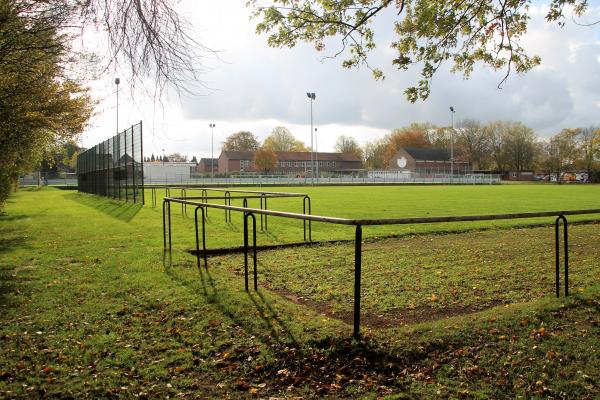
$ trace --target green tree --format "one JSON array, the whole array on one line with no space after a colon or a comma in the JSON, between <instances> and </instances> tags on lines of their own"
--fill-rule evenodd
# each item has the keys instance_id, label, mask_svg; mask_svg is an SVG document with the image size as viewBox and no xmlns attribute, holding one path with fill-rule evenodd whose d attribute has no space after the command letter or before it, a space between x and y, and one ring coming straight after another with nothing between
<instances>
[{"instance_id":1,"label":"green tree","mask_svg":"<svg viewBox=\"0 0 600 400\"><path fill-rule=\"evenodd\" d=\"M519 179L522 171L532 169L536 155L537 145L537 137L532 129L519 122L506 123L506 129L504 139L505 152L508 165L512 170L516 171Z\"/></svg>"},{"instance_id":2,"label":"green tree","mask_svg":"<svg viewBox=\"0 0 600 400\"><path fill-rule=\"evenodd\" d=\"M367 169L372 170L380 170L385 168L385 154L387 147L387 142L383 139L376 139L376 140L365 143L364 154L364 164Z\"/></svg>"},{"instance_id":3,"label":"green tree","mask_svg":"<svg viewBox=\"0 0 600 400\"><path fill-rule=\"evenodd\" d=\"M506 123L502 121L495 121L487 124L484 128L485 135L488 137L490 148L491 156L495 165L495 170L499 172L505 172L509 167L508 155L507 153L505 144L506 140Z\"/></svg>"},{"instance_id":4,"label":"green tree","mask_svg":"<svg viewBox=\"0 0 600 400\"><path fill-rule=\"evenodd\" d=\"M557 183L560 183L561 179L562 173L573 167L577 159L580 155L577 140L579 133L579 129L563 129L562 131L551 138L545 146L545 153L546 165L551 174L555 175Z\"/></svg>"},{"instance_id":5,"label":"green tree","mask_svg":"<svg viewBox=\"0 0 600 400\"><path fill-rule=\"evenodd\" d=\"M384 156L384 163L387 168L390 165L390 161L400 148L407 147L424 148L428 148L432 147L429 137L428 127L423 124L411 124L409 127L397 128L384 138L387 144Z\"/></svg>"},{"instance_id":6,"label":"green tree","mask_svg":"<svg viewBox=\"0 0 600 400\"><path fill-rule=\"evenodd\" d=\"M581 165L587 172L589 177L592 175L592 171L599 169L600 161L600 128L592 126L580 130L578 139L581 157Z\"/></svg>"},{"instance_id":7,"label":"green tree","mask_svg":"<svg viewBox=\"0 0 600 400\"><path fill-rule=\"evenodd\" d=\"M6 199L12 187L16 186L17 178L19 174L36 169L42 160L51 159L66 144L73 141L83 130L91 115L93 103L87 93L86 89L77 82L64 76L65 65L69 63L72 56L67 36L61 34L54 17L24 12L22 2L0 1L0 82L0 158L0 207Z\"/></svg>"},{"instance_id":8,"label":"green tree","mask_svg":"<svg viewBox=\"0 0 600 400\"><path fill-rule=\"evenodd\" d=\"M187 158L188 159L187 155L183 155L177 152L170 154L167 156L170 162L187 162Z\"/></svg>"},{"instance_id":9,"label":"green tree","mask_svg":"<svg viewBox=\"0 0 600 400\"><path fill-rule=\"evenodd\" d=\"M438 127L431 125L427 130L430 143L433 148L446 149L450 148L451 140L451 127Z\"/></svg>"},{"instance_id":10,"label":"green tree","mask_svg":"<svg viewBox=\"0 0 600 400\"><path fill-rule=\"evenodd\" d=\"M338 138L334 146L335 151L342 153L352 153L358 157L362 160L364 155L363 150L355 139L352 137L342 135L338 137Z\"/></svg>"},{"instance_id":11,"label":"green tree","mask_svg":"<svg viewBox=\"0 0 600 400\"><path fill-rule=\"evenodd\" d=\"M259 20L256 31L268 35L268 44L273 47L293 47L300 41L313 43L317 51L325 51L327 46L334 43L334 55L345 53L349 56L342 62L343 67L349 68L363 66L371 69L376 80L385 78L381 70L369 64L369 54L375 47L375 33L372 27L373 21L387 9L397 15L392 24L397 37L390 45L396 53L390 63L400 70L406 70L414 64L421 66L421 76L414 86L408 87L404 92L411 102L429 97L432 79L442 64L449 61L453 71L468 77L477 62L505 72L501 85L511 72L525 73L540 63L540 57L528 54L520 44L527 31L530 17L529 0L495 1L466 0L462 1L420 0L274 0L272 6L263 6L263 2L258 0L248 0L248 5L254 9L253 16ZM587 8L587 0L551 0L546 16L547 21L563 25L565 20L564 9L566 5L572 6L575 15L580 16Z\"/></svg>"},{"instance_id":12,"label":"green tree","mask_svg":"<svg viewBox=\"0 0 600 400\"><path fill-rule=\"evenodd\" d=\"M277 164L277 157L274 151L270 149L265 147L261 147L255 152L254 156L254 160L256 168L261 171L265 173L269 173L274 170Z\"/></svg>"},{"instance_id":13,"label":"green tree","mask_svg":"<svg viewBox=\"0 0 600 400\"><path fill-rule=\"evenodd\" d=\"M308 151L308 150L304 143L296 139L293 135L287 128L280 126L274 128L269 136L265 139L263 143L263 147L268 148L276 152L290 151L303 152Z\"/></svg>"},{"instance_id":14,"label":"green tree","mask_svg":"<svg viewBox=\"0 0 600 400\"><path fill-rule=\"evenodd\" d=\"M467 119L460 122L457 129L455 138L456 150L468 161L473 165L473 169L488 169L490 162L490 146L489 137L479 122Z\"/></svg>"},{"instance_id":15,"label":"green tree","mask_svg":"<svg viewBox=\"0 0 600 400\"><path fill-rule=\"evenodd\" d=\"M255 135L248 131L241 131L228 136L222 146L222 151L256 151L259 147L259 143Z\"/></svg>"}]
</instances>

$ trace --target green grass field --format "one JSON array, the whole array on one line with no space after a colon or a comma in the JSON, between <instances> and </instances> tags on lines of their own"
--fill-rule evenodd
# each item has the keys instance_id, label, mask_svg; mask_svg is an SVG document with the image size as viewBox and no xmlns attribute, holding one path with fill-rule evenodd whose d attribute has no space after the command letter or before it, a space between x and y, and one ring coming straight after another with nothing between
<instances>
[{"instance_id":1,"label":"green grass field","mask_svg":"<svg viewBox=\"0 0 600 400\"><path fill-rule=\"evenodd\" d=\"M185 251L193 247L193 218L180 216L178 207L173 208L174 251L170 255L162 253L162 209L125 204L75 192L45 189L20 191L9 200L6 215L0 216L0 397L153 398L275 397L390 398L594 398L600 395L598 358L600 301L600 226L589 215L570 227L572 297L554 299L552 219L456 224L366 228L363 261L363 340L351 340L353 257L351 243L328 241L353 238L352 228L314 223L313 239L325 242L315 247L259 251L259 292L243 292L242 254L210 256L208 269L196 269L196 259ZM288 188L280 190L305 191L313 198L313 214L367 218L451 215L598 208L600 185L505 185L499 186L464 186ZM226 225L222 211L210 210L207 231L209 249L242 245L241 215L233 213L233 222ZM302 240L302 222L271 218L268 231L259 233L259 245ZM301 211L301 199L269 200L270 209Z\"/></svg>"},{"instance_id":2,"label":"green grass field","mask_svg":"<svg viewBox=\"0 0 600 400\"><path fill-rule=\"evenodd\" d=\"M492 214L520 212L599 208L600 185L491 185L487 186L399 186L385 187L377 186L361 187L353 186L311 188L313 187L264 189L268 191L284 191L306 193L312 198L312 214L348 218L388 218ZM421 233L497 228L552 223L553 218L534 218L536 219L434 224L383 226L365 227L364 232L365 237L375 237ZM242 242L242 213L232 213L233 224L225 224L224 210L210 210L207 228L207 247L212 248L240 246ZM303 241L303 226L302 221L269 217L269 231L259 233L258 244L272 244ZM183 221L177 219L181 214L180 206L173 205L172 213L173 217L174 246L192 248L194 244L192 208L188 209L190 218ZM320 223L313 223L313 240L320 241L351 239L355 236L352 227ZM302 213L302 198L285 199L270 199L268 205L269 209ZM591 220L597 216L569 217L570 221ZM249 207L259 208L259 200L252 199L248 201ZM188 189L187 196L200 196L201 192ZM157 189L159 200L164 196L164 190ZM240 207L243 201L237 200L231 203ZM162 214L161 203L154 211ZM181 195L175 190L171 190L171 196ZM146 191L146 199L150 199L150 192Z\"/></svg>"}]
</instances>

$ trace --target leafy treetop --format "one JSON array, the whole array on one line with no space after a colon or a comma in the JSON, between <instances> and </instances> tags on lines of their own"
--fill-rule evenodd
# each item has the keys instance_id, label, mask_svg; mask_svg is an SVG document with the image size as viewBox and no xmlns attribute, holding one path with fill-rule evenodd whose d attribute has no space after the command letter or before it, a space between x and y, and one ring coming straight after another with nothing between
<instances>
[{"instance_id":1,"label":"leafy treetop","mask_svg":"<svg viewBox=\"0 0 600 400\"><path fill-rule=\"evenodd\" d=\"M336 53L328 57L335 57L343 53L349 54L342 64L346 68L365 66L372 70L375 79L384 79L381 69L370 67L369 54L375 47L375 34L371 22L385 11L396 13L394 28L398 38L389 45L396 51L391 63L402 71L417 63L421 69L421 76L414 86L406 88L405 94L410 102L428 98L430 93L432 78L444 62L451 62L453 72L459 72L468 77L477 63L504 70L505 75L499 84L499 88L512 72L525 73L541 62L538 56L528 54L521 45L521 39L527 31L530 18L529 0L504 0L500 1L470 0L274 0L270 6L263 6L263 1L249 0L246 4L254 10L253 16L259 20L256 28L257 32L268 34L268 44L273 47L293 47L300 41L313 43L317 51L325 51L328 38L339 38L340 46ZM564 25L566 6L572 6L574 16L579 16L587 9L587 0L551 0L545 20Z\"/></svg>"},{"instance_id":2,"label":"leafy treetop","mask_svg":"<svg viewBox=\"0 0 600 400\"><path fill-rule=\"evenodd\" d=\"M229 136L225 141L222 146L222 151L256 151L259 147L259 143L256 136L252 133L248 131L240 131Z\"/></svg>"}]
</instances>

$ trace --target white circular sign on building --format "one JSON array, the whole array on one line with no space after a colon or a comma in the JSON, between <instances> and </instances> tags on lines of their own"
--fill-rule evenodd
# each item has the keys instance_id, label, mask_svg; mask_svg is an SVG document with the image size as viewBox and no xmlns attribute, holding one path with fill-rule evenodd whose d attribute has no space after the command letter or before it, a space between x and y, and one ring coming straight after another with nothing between
<instances>
[{"instance_id":1,"label":"white circular sign on building","mask_svg":"<svg viewBox=\"0 0 600 400\"><path fill-rule=\"evenodd\" d=\"M397 159L397 163L398 167L403 168L405 168L407 164L407 159L404 157L399 157L401 158Z\"/></svg>"}]
</instances>

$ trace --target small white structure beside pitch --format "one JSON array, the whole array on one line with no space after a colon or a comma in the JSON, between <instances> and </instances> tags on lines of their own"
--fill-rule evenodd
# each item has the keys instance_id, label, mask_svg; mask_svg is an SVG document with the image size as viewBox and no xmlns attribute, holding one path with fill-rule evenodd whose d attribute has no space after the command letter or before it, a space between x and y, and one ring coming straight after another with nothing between
<instances>
[{"instance_id":1,"label":"small white structure beside pitch","mask_svg":"<svg viewBox=\"0 0 600 400\"><path fill-rule=\"evenodd\" d=\"M196 163L184 162L148 162L143 165L144 180L146 183L159 182L173 182L182 181L190 179L192 170L196 167Z\"/></svg>"}]
</instances>

